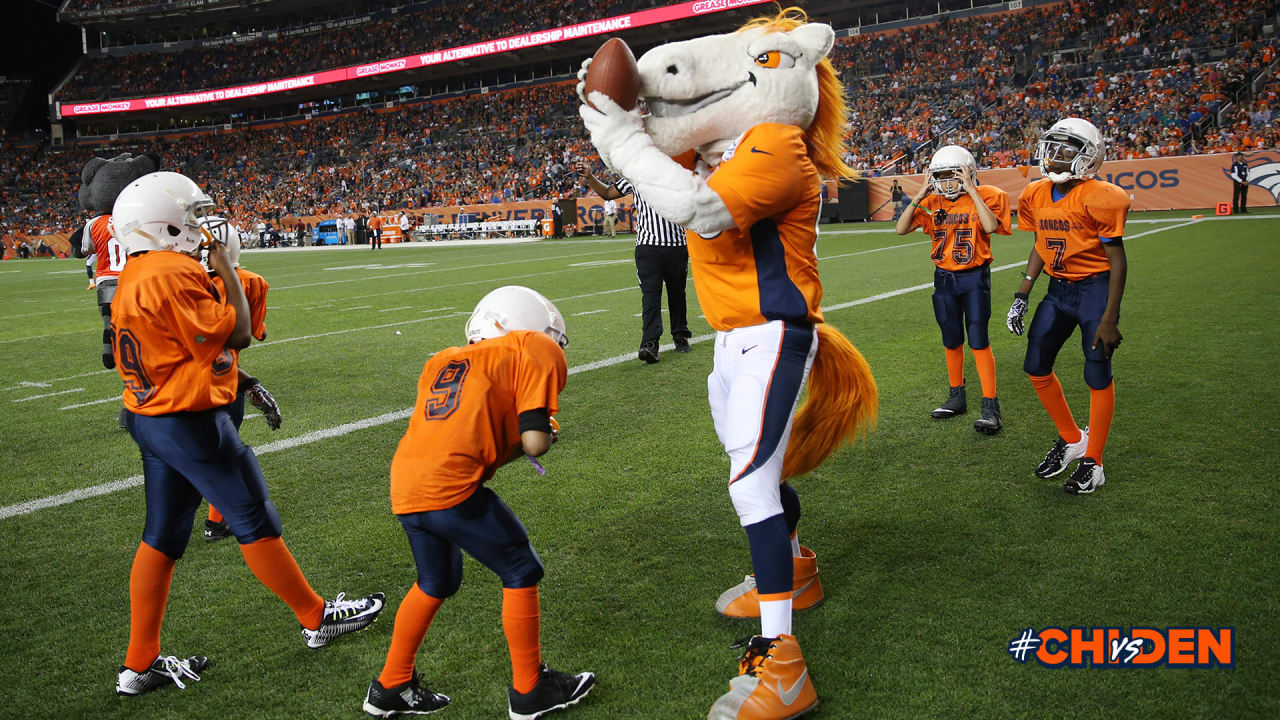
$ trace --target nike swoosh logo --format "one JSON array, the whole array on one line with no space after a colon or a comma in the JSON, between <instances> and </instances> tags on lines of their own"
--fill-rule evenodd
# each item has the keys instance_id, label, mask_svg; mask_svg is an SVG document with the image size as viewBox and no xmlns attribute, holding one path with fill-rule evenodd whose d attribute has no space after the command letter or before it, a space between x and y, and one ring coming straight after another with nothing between
<instances>
[{"instance_id":1,"label":"nike swoosh logo","mask_svg":"<svg viewBox=\"0 0 1280 720\"><path fill-rule=\"evenodd\" d=\"M750 153L757 153L762 154L773 155L773 153L761 150L754 146L750 147Z\"/></svg>"},{"instance_id":2,"label":"nike swoosh logo","mask_svg":"<svg viewBox=\"0 0 1280 720\"><path fill-rule=\"evenodd\" d=\"M745 354L756 347L758 347L758 345L752 345L741 350L741 354Z\"/></svg>"},{"instance_id":3,"label":"nike swoosh logo","mask_svg":"<svg viewBox=\"0 0 1280 720\"><path fill-rule=\"evenodd\" d=\"M780 680L777 681L777 689L781 700L784 705L789 706L795 702L799 695L803 687L807 674L807 667L789 690L784 691Z\"/></svg>"}]
</instances>

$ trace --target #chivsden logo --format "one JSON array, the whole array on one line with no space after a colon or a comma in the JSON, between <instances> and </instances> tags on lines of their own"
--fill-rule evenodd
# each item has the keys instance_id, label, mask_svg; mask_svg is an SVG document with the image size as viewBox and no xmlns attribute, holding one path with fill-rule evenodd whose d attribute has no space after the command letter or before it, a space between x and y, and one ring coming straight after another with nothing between
<instances>
[{"instance_id":1,"label":"#chivsden logo","mask_svg":"<svg viewBox=\"0 0 1280 720\"><path fill-rule=\"evenodd\" d=\"M1038 630L1028 627L1010 642L1007 650L1014 660L1025 663L1032 658L1046 667L1141 668L1164 666L1178 668L1233 668L1235 660L1235 630L1231 627L1171 627L1167 628L1135 627L1127 629L1115 627L1090 628L1078 627L1069 628L1049 627Z\"/></svg>"}]
</instances>

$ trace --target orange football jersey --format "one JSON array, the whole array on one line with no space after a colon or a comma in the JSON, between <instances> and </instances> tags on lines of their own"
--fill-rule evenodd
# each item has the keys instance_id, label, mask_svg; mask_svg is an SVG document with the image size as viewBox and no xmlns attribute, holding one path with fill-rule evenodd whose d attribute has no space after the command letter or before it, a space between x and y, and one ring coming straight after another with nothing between
<instances>
[{"instance_id":1,"label":"orange football jersey","mask_svg":"<svg viewBox=\"0 0 1280 720\"><path fill-rule=\"evenodd\" d=\"M203 267L195 260L178 252L154 251L132 256L122 272L112 306L113 349L117 370L125 384L123 399L126 408L141 415L158 415L182 411L199 411L232 403L237 393L236 355L224 345L236 326L236 311L221 301Z\"/></svg>"},{"instance_id":2,"label":"orange football jersey","mask_svg":"<svg viewBox=\"0 0 1280 720\"><path fill-rule=\"evenodd\" d=\"M780 320L823 322L820 306L822 289L818 274L816 253L817 225L821 204L819 175L806 150L802 129L794 126L766 123L751 128L729 149L707 181L727 207L737 227L708 236L687 232L688 250L699 302L710 326L722 331Z\"/></svg>"},{"instance_id":3,"label":"orange football jersey","mask_svg":"<svg viewBox=\"0 0 1280 720\"><path fill-rule=\"evenodd\" d=\"M390 487L393 513L402 514L449 508L466 499L522 447L518 419L521 412L542 409L553 415L558 411L558 396L568 379L565 352L543 332L513 331L499 337L441 351L427 361L418 382L418 394L407 432L402 438L392 461Z\"/></svg>"},{"instance_id":4,"label":"orange football jersey","mask_svg":"<svg viewBox=\"0 0 1280 720\"><path fill-rule=\"evenodd\" d=\"M240 267L236 267L235 270L241 281L250 310L252 336L259 341L265 340L267 332L265 324L265 318L267 310L266 301L269 285L264 277ZM220 299L226 300L225 286L220 277L212 274L211 278L218 291Z\"/></svg>"},{"instance_id":5,"label":"orange football jersey","mask_svg":"<svg viewBox=\"0 0 1280 720\"><path fill-rule=\"evenodd\" d=\"M117 278L128 260L123 248L111 233L111 215L105 214L90 219L86 224L85 233L90 242L82 244L82 248L87 250L89 245L97 257L95 276L99 281L106 278Z\"/></svg>"},{"instance_id":6,"label":"orange football jersey","mask_svg":"<svg viewBox=\"0 0 1280 720\"><path fill-rule=\"evenodd\" d=\"M1130 201L1126 192L1112 183L1095 179L1081 181L1055 202L1052 194L1053 182L1046 178L1031 183L1024 190L1019 203L1019 229L1037 233L1035 248L1045 263L1045 270L1053 277L1074 281L1111 270L1101 238L1114 239L1123 237Z\"/></svg>"},{"instance_id":7,"label":"orange football jersey","mask_svg":"<svg viewBox=\"0 0 1280 720\"><path fill-rule=\"evenodd\" d=\"M984 231L973 200L967 193L962 193L955 201L932 193L923 199L912 215L912 227L921 227L932 239L932 258L938 267L950 271L959 271L981 266L991 261L990 235ZM975 189L998 220L997 234L1011 235L1011 211L1006 192L993 186L981 185ZM936 222L939 208L946 213L940 224Z\"/></svg>"}]
</instances>

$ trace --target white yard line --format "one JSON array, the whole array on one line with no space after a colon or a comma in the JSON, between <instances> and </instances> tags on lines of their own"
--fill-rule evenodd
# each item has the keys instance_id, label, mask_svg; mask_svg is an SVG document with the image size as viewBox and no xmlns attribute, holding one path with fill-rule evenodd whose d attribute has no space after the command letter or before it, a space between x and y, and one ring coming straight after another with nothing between
<instances>
[{"instance_id":1,"label":"white yard line","mask_svg":"<svg viewBox=\"0 0 1280 720\"><path fill-rule=\"evenodd\" d=\"M395 311L409 309L413 309L413 306L400 306L402 307L389 308L381 309L376 312L382 313Z\"/></svg>"},{"instance_id":2,"label":"white yard line","mask_svg":"<svg viewBox=\"0 0 1280 720\"><path fill-rule=\"evenodd\" d=\"M34 340L51 337L74 334L84 333L87 331L80 329L75 330L24 337L4 340L0 340L0 344L29 341Z\"/></svg>"},{"instance_id":3,"label":"white yard line","mask_svg":"<svg viewBox=\"0 0 1280 720\"><path fill-rule=\"evenodd\" d=\"M33 400L84 391L84 388L74 388L66 390L19 398L12 399L12 402L17 403L21 403Z\"/></svg>"},{"instance_id":4,"label":"white yard line","mask_svg":"<svg viewBox=\"0 0 1280 720\"><path fill-rule=\"evenodd\" d=\"M60 407L59 410L67 410L90 406L112 402L123 402L121 394L117 393L117 394L107 398Z\"/></svg>"}]
</instances>

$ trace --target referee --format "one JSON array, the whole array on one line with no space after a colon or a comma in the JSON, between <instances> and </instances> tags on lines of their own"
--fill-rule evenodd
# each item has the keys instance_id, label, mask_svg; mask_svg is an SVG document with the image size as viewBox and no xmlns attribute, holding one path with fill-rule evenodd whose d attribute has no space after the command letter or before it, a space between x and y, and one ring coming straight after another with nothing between
<instances>
[{"instance_id":1,"label":"referee","mask_svg":"<svg viewBox=\"0 0 1280 720\"><path fill-rule=\"evenodd\" d=\"M663 283L666 287L672 338L677 352L689 352L691 334L688 328L685 291L688 269L688 255L684 229L659 216L635 190L631 183L622 177L612 185L606 185L593 175L587 162L580 158L577 164L578 172L594 192L607 201L630 195L634 196L633 223L636 234L635 260L642 297L642 340L638 355L639 359L651 364L659 362L659 341L662 334L661 302Z\"/></svg>"}]
</instances>

